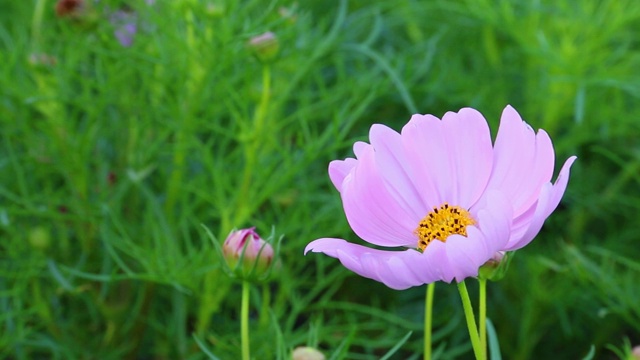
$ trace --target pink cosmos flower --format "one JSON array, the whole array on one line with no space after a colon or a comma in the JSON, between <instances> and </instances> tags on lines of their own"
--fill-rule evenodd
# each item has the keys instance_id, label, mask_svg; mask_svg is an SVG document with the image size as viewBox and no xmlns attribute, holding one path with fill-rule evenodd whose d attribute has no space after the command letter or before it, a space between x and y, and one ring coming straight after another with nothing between
<instances>
[{"instance_id":1,"label":"pink cosmos flower","mask_svg":"<svg viewBox=\"0 0 640 360\"><path fill-rule=\"evenodd\" d=\"M550 182L553 174L555 155L551 140L544 130L535 131L524 122L514 108L507 106L503 111L497 137L493 146L488 125L479 111L465 107L457 113L449 112L440 119L431 115L414 115L399 133L383 125L374 124L369 132L370 143L358 142L353 145L356 158L332 161L329 166L329 177L340 193L348 222L355 233L370 244L394 249L378 249L350 243L342 239L322 238L309 243L304 252L321 252L340 260L344 266L362 276L379 281L391 288L400 290L437 281L451 282L477 276L479 268L499 251L512 251L524 247L538 234L546 218L557 208L567 186L570 168L576 157L567 158L554 184Z\"/></svg>"}]
</instances>

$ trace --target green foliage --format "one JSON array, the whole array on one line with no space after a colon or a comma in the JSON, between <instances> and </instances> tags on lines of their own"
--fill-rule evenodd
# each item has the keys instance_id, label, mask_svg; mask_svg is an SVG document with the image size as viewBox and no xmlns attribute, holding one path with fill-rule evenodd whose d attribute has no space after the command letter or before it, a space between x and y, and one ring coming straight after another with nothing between
<instances>
[{"instance_id":1,"label":"green foliage","mask_svg":"<svg viewBox=\"0 0 640 360\"><path fill-rule=\"evenodd\" d=\"M226 276L202 224L221 242L233 228L256 226L261 235L283 235L280 251L281 268L271 283L251 288L251 345L254 358L288 359L296 345L316 346L332 359L420 358L424 288L397 292L342 269L333 258L301 255L305 245L314 238L336 236L355 240L344 218L339 197L325 174L328 161L350 155L352 142L366 137L369 126L378 121L398 129L414 112L440 114L468 105L483 111L495 131L501 109L511 103L534 128L544 128L552 136L560 162L573 154L579 155L563 204L548 221L539 237L516 256L504 281L489 284L489 312L504 359L612 357L609 346L625 342L625 349L640 342L638 300L640 181L640 45L640 5L634 1L549 1L545 0L352 2L231 0L119 1L85 2L92 5L78 18L56 16L53 1L0 1L0 286L0 358L125 358L239 358L240 286ZM435 291L434 358L449 359L472 354L455 287L439 284ZM278 37L277 58L261 64L246 43L252 38L269 30ZM118 9L134 16L138 30L130 47L121 46L114 34L121 26L113 20Z\"/></svg>"}]
</instances>

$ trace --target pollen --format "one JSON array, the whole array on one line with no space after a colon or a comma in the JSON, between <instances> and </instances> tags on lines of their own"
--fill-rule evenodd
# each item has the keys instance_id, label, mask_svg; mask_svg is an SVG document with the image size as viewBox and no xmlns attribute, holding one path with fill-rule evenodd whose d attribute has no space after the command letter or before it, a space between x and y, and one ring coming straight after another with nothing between
<instances>
[{"instance_id":1,"label":"pollen","mask_svg":"<svg viewBox=\"0 0 640 360\"><path fill-rule=\"evenodd\" d=\"M438 207L436 207L423 218L414 232L418 237L418 247L422 252L426 248L428 244L434 240L445 242L448 237L453 234L457 234L467 236L466 226L477 224L468 211L458 206L452 206L445 202L445 203Z\"/></svg>"}]
</instances>

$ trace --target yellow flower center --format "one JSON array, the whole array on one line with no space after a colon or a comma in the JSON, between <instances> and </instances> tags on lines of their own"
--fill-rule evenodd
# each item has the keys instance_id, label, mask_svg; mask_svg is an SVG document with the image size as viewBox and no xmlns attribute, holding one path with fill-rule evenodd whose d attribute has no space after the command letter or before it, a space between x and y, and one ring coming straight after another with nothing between
<instances>
[{"instance_id":1,"label":"yellow flower center","mask_svg":"<svg viewBox=\"0 0 640 360\"><path fill-rule=\"evenodd\" d=\"M451 206L446 202L438 207L436 207L423 218L414 232L418 237L418 248L423 252L429 243L435 239L445 242L448 237L453 234L459 234L467 237L466 226L477 224L468 211L458 206Z\"/></svg>"}]
</instances>

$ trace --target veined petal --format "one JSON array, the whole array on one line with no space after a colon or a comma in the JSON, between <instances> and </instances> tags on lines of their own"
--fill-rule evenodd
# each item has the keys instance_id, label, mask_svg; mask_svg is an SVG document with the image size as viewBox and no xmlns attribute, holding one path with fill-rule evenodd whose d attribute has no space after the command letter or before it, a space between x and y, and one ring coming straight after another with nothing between
<instances>
[{"instance_id":1,"label":"veined petal","mask_svg":"<svg viewBox=\"0 0 640 360\"><path fill-rule=\"evenodd\" d=\"M394 198L398 200L404 208L408 209L416 218L420 218L426 214L430 209L428 205L424 202L419 190L420 186L419 178L412 176L412 171L402 143L401 135L386 126L378 124L375 124L371 127L370 134L371 145L375 148L375 161L379 169L384 169L381 175L387 188Z\"/></svg>"},{"instance_id":2,"label":"veined petal","mask_svg":"<svg viewBox=\"0 0 640 360\"><path fill-rule=\"evenodd\" d=\"M463 108L458 113L448 112L443 118L443 123L449 134L448 135L451 140L449 148L445 151L451 152L454 160L455 185L458 199L452 200L464 207L469 207L476 202L483 193L488 182L493 166L493 149L490 132L486 119L477 110L470 108Z\"/></svg>"},{"instance_id":3,"label":"veined petal","mask_svg":"<svg viewBox=\"0 0 640 360\"><path fill-rule=\"evenodd\" d=\"M546 219L557 207L566 189L570 174L570 169L572 165L577 158L574 155L566 160L556 180L555 184L548 183L543 185L540 195L535 208L535 211L530 221L526 231L520 238L511 238L504 250L510 251L519 249L526 245L537 235Z\"/></svg>"},{"instance_id":4,"label":"veined petal","mask_svg":"<svg viewBox=\"0 0 640 360\"><path fill-rule=\"evenodd\" d=\"M451 183L451 167L449 158L447 153L437 149L446 149L446 142L439 118L431 115L413 115L408 124L403 127L401 135L407 158L413 169L413 177L420 180L421 184L419 190L425 204L430 208L438 206L447 200L451 200L450 187L441 185Z\"/></svg>"},{"instance_id":5,"label":"veined petal","mask_svg":"<svg viewBox=\"0 0 640 360\"><path fill-rule=\"evenodd\" d=\"M466 108L457 113L450 112L445 114L442 121L430 115L414 115L410 121L402 130L402 136L409 162L414 168L413 176L423 184L420 190L430 207L437 206L446 201L468 208L473 205L482 194L491 173L493 158L493 153L489 129L486 121L479 112L473 109Z\"/></svg>"},{"instance_id":6,"label":"veined petal","mask_svg":"<svg viewBox=\"0 0 640 360\"><path fill-rule=\"evenodd\" d=\"M514 212L514 217L521 215L537 200L542 185L550 180L553 173L554 163L554 153L551 141L547 133L541 130L536 134L532 128L524 122L518 113L511 106L507 106L503 112L498 133L494 147L494 165L487 189L498 189L506 194L513 206Z\"/></svg>"},{"instance_id":7,"label":"veined petal","mask_svg":"<svg viewBox=\"0 0 640 360\"><path fill-rule=\"evenodd\" d=\"M372 146L361 149L359 156L358 163L344 180L342 184L341 193L345 214L352 229L358 236L370 243L382 246L416 246L417 238L413 233L420 219L400 205L400 200L391 195L385 186L374 158L375 154Z\"/></svg>"}]
</instances>

